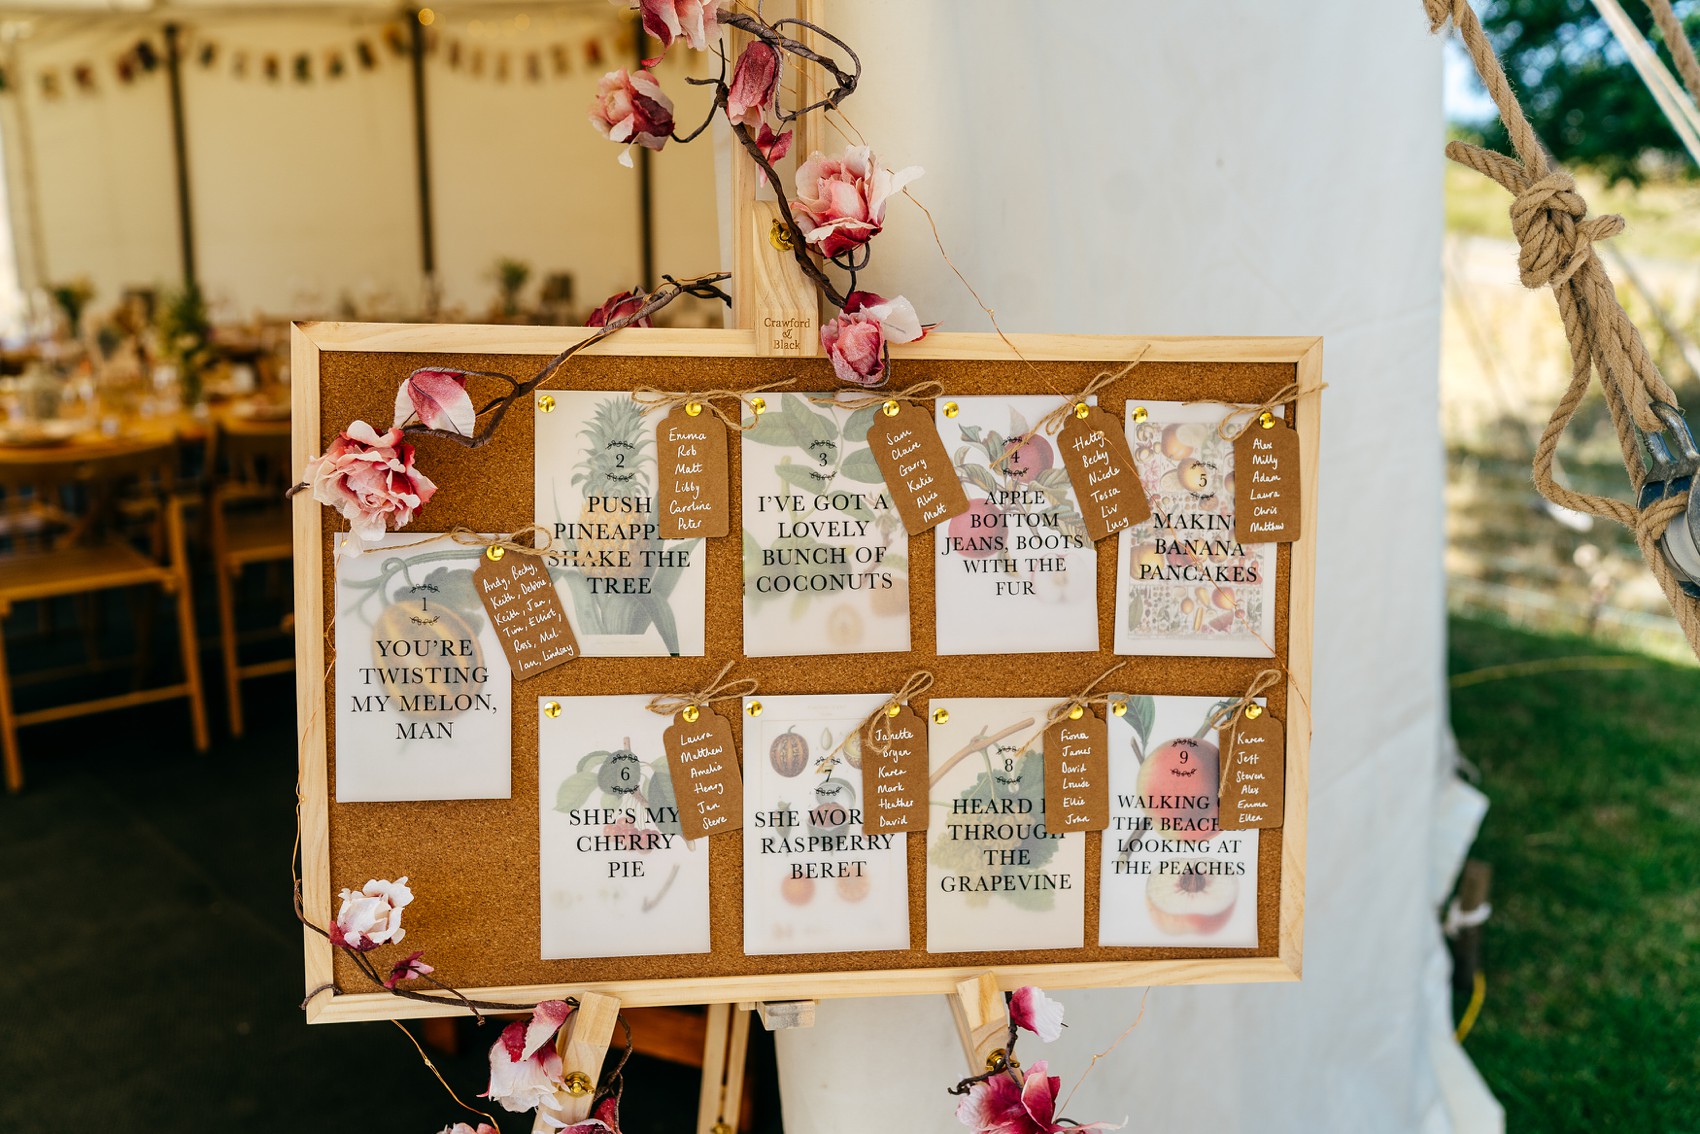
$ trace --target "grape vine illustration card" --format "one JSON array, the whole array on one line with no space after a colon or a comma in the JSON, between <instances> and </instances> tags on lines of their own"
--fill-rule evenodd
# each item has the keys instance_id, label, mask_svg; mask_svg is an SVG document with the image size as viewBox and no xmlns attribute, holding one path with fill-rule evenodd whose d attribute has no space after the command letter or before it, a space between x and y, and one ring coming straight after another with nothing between
<instances>
[{"instance_id":1,"label":"grape vine illustration card","mask_svg":"<svg viewBox=\"0 0 1700 1134\"><path fill-rule=\"evenodd\" d=\"M1077 948L1084 944L1085 834L1053 835L1044 828L1044 782L1042 738L1047 713L1056 698L933 698L930 703L931 804L935 810L928 836L926 917L928 952L995 951Z\"/></svg>"},{"instance_id":2,"label":"grape vine illustration card","mask_svg":"<svg viewBox=\"0 0 1700 1134\"><path fill-rule=\"evenodd\" d=\"M1220 436L1218 426L1229 411L1222 405L1128 400L1126 424L1136 466L1153 511L1151 520L1119 533L1114 650L1120 654L1243 657L1273 657L1276 555L1275 544L1241 544L1234 534L1234 444Z\"/></svg>"},{"instance_id":3,"label":"grape vine illustration card","mask_svg":"<svg viewBox=\"0 0 1700 1134\"><path fill-rule=\"evenodd\" d=\"M392 533L376 544L341 536L335 566L336 800L340 802L509 798L511 673L472 581L482 550L416 532Z\"/></svg>"},{"instance_id":4,"label":"grape vine illustration card","mask_svg":"<svg viewBox=\"0 0 1700 1134\"><path fill-rule=\"evenodd\" d=\"M627 392L556 390L535 395L535 514L562 552L547 561L583 656L701 656L704 651L705 552L702 539L661 540L658 534L657 414L645 416Z\"/></svg>"},{"instance_id":5,"label":"grape vine illustration card","mask_svg":"<svg viewBox=\"0 0 1700 1134\"><path fill-rule=\"evenodd\" d=\"M672 718L648 711L649 696L539 697L539 810L541 957L548 959L699 953L710 951L708 840L687 841L681 833L675 793L662 747L662 733Z\"/></svg>"},{"instance_id":6,"label":"grape vine illustration card","mask_svg":"<svg viewBox=\"0 0 1700 1134\"><path fill-rule=\"evenodd\" d=\"M1099 944L1107 946L1173 946L1256 947L1258 831L1224 831L1219 828L1219 761L1222 737L1208 726L1212 715L1227 702L1211 697L1132 696L1125 716L1109 716L1111 825L1102 838Z\"/></svg>"},{"instance_id":7,"label":"grape vine illustration card","mask_svg":"<svg viewBox=\"0 0 1700 1134\"><path fill-rule=\"evenodd\" d=\"M1032 425L1056 406L1054 396L939 398L935 408L937 425L970 500L969 511L952 519L935 539L937 653L941 655L1094 651L1098 648L1097 555L1086 533L1070 480L1058 457L1054 438L1030 433Z\"/></svg>"},{"instance_id":8,"label":"grape vine illustration card","mask_svg":"<svg viewBox=\"0 0 1700 1134\"><path fill-rule=\"evenodd\" d=\"M765 696L745 699L746 708L759 699L760 715L742 714L745 782L744 865L744 952L753 955L905 949L909 946L907 836L902 833L864 833L862 819L860 726L887 698L882 694L835 696Z\"/></svg>"},{"instance_id":9,"label":"grape vine illustration card","mask_svg":"<svg viewBox=\"0 0 1700 1134\"><path fill-rule=\"evenodd\" d=\"M907 651L910 647L907 535L866 439L877 406L851 411L837 404L815 404L807 394L768 395L766 410L742 436L742 507L744 583L744 654L749 657Z\"/></svg>"}]
</instances>

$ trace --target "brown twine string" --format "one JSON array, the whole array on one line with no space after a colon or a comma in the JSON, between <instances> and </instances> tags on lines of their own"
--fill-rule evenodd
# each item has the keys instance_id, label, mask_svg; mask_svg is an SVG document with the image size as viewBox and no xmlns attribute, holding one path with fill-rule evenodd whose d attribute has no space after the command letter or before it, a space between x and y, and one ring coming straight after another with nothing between
<instances>
[{"instance_id":1,"label":"brown twine string","mask_svg":"<svg viewBox=\"0 0 1700 1134\"><path fill-rule=\"evenodd\" d=\"M1691 647L1700 654L1700 603L1682 592L1679 579L1657 543L1668 525L1686 508L1686 490L1641 509L1619 500L1570 490L1555 475L1556 448L1597 374L1618 436L1626 473L1637 495L1645 479L1639 435L1664 430L1653 403L1677 406L1676 397L1652 359L1639 332L1618 301L1614 287L1592 245L1623 232L1623 218L1611 214L1591 218L1570 174L1554 167L1518 103L1505 72L1468 0L1423 0L1433 33L1452 23L1496 107L1516 154L1515 159L1454 140L1446 146L1447 157L1494 180L1512 194L1511 221L1519 246L1520 281L1528 288L1552 288L1573 358L1570 381L1539 440L1533 468L1534 483L1545 498L1563 507L1615 521L1630 529L1646 563L1663 590Z\"/></svg>"},{"instance_id":2,"label":"brown twine string","mask_svg":"<svg viewBox=\"0 0 1700 1134\"><path fill-rule=\"evenodd\" d=\"M1680 19L1675 13L1669 0L1645 0L1651 12L1691 99L1700 107L1700 62L1697 58Z\"/></svg>"},{"instance_id":3,"label":"brown twine string","mask_svg":"<svg viewBox=\"0 0 1700 1134\"><path fill-rule=\"evenodd\" d=\"M459 545L486 549L496 547L526 555L541 557L558 553L552 545L552 533L545 526L535 523L514 532L491 538L460 525L447 532L436 533L408 543L373 547L360 547L360 554L387 553L428 545L447 539ZM519 537L526 536L534 539L540 535L544 539L543 547L518 542Z\"/></svg>"},{"instance_id":4,"label":"brown twine string","mask_svg":"<svg viewBox=\"0 0 1700 1134\"><path fill-rule=\"evenodd\" d=\"M647 706L650 711L662 715L674 715L689 707L703 708L718 702L744 698L757 692L758 684L755 678L745 678L723 683L724 679L733 667L733 663L728 661L702 691L656 695Z\"/></svg>"},{"instance_id":5,"label":"brown twine string","mask_svg":"<svg viewBox=\"0 0 1700 1134\"><path fill-rule=\"evenodd\" d=\"M818 405L832 405L853 411L873 406L881 406L888 402L909 403L918 403L935 399L944 393L943 384L937 381L929 380L916 383L900 391L878 391L870 392L862 388L854 387L832 394L808 396L811 402Z\"/></svg>"},{"instance_id":6,"label":"brown twine string","mask_svg":"<svg viewBox=\"0 0 1700 1134\"><path fill-rule=\"evenodd\" d=\"M1151 343L1145 343L1137 355L1115 372L1101 371L1075 395L1066 399L1042 418L1012 447L1011 451L1042 431L1054 435L1058 433L1076 405L1121 378L1137 367L1151 348Z\"/></svg>"},{"instance_id":7,"label":"brown twine string","mask_svg":"<svg viewBox=\"0 0 1700 1134\"><path fill-rule=\"evenodd\" d=\"M1220 707L1213 713L1205 727L1205 731L1221 727L1234 718L1246 707L1253 703L1256 697L1285 679L1285 670L1272 668L1260 671L1254 678L1245 694L1232 703ZM1229 779L1229 773L1235 753L1234 746L1230 745L1227 758L1222 764L1219 777L1219 794L1224 791Z\"/></svg>"},{"instance_id":8,"label":"brown twine string","mask_svg":"<svg viewBox=\"0 0 1700 1134\"><path fill-rule=\"evenodd\" d=\"M1222 404L1230 408L1233 412L1224 416L1217 426L1218 435L1225 440L1233 440L1265 412L1270 412L1279 407L1295 403L1303 398L1319 394L1329 386L1327 382L1305 385L1295 382L1287 385L1263 401L1258 403L1189 401L1183 404ZM1243 413L1247 415L1240 427L1229 430L1237 413Z\"/></svg>"},{"instance_id":9,"label":"brown twine string","mask_svg":"<svg viewBox=\"0 0 1700 1134\"><path fill-rule=\"evenodd\" d=\"M879 707L867 716L854 731L847 732L838 745L817 764L817 768L823 765L829 768L836 765L836 759L853 737L866 734L870 747L875 755L883 755L887 746L880 741L878 730L872 727L895 706L904 705L928 692L934 685L934 674L923 670L912 673L898 690Z\"/></svg>"},{"instance_id":10,"label":"brown twine string","mask_svg":"<svg viewBox=\"0 0 1700 1134\"><path fill-rule=\"evenodd\" d=\"M794 379L786 378L746 390L712 389L697 392L685 391L665 391L650 387L641 387L632 392L632 400L640 406L645 415L654 410L667 410L676 406L698 403L710 410L728 426L741 431L754 427L757 419L753 416L748 424L743 422L742 408L749 405L756 394L785 388L793 384ZM737 416L730 415L718 402L738 402L741 410Z\"/></svg>"},{"instance_id":11,"label":"brown twine string","mask_svg":"<svg viewBox=\"0 0 1700 1134\"><path fill-rule=\"evenodd\" d=\"M1093 690L1117 671L1125 666L1127 662L1120 662L1105 671L1072 697L1053 706L1048 713L1045 727L1048 728L1066 718L1076 705L1086 708L1095 707L1107 707L1118 698L1110 693L1101 693L1093 694Z\"/></svg>"}]
</instances>

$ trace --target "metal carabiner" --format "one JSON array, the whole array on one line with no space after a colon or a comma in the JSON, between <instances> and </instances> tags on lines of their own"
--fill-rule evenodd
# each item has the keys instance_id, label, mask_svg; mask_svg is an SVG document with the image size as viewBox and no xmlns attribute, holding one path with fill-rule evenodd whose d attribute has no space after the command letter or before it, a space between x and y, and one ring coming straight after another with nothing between
<instances>
[{"instance_id":1,"label":"metal carabiner","mask_svg":"<svg viewBox=\"0 0 1700 1134\"><path fill-rule=\"evenodd\" d=\"M1664 556L1678 577L1683 593L1700 599L1700 492L1691 491L1700 472L1700 450L1687 423L1675 407L1655 401L1651 406L1666 428L1656 434L1638 430L1648 461L1648 470L1636 505L1643 510L1656 501L1689 490L1688 503L1683 515L1673 520L1659 541ZM1675 443L1677 452L1674 456L1666 437Z\"/></svg>"}]
</instances>

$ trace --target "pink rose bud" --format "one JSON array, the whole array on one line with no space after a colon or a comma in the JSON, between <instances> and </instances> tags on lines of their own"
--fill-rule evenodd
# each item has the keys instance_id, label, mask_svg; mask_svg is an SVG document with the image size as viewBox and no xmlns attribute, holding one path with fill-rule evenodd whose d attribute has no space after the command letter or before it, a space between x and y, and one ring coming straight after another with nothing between
<instances>
[{"instance_id":1,"label":"pink rose bud","mask_svg":"<svg viewBox=\"0 0 1700 1134\"><path fill-rule=\"evenodd\" d=\"M885 378L885 341L878 320L866 312L844 312L824 324L821 330L821 343L839 379L848 383L865 386L878 386Z\"/></svg>"},{"instance_id":2,"label":"pink rose bud","mask_svg":"<svg viewBox=\"0 0 1700 1134\"><path fill-rule=\"evenodd\" d=\"M762 112L773 98L778 82L780 59L778 52L766 42L758 39L747 45L736 63L729 88L726 109L729 120L755 130L761 123Z\"/></svg>"},{"instance_id":3,"label":"pink rose bud","mask_svg":"<svg viewBox=\"0 0 1700 1134\"><path fill-rule=\"evenodd\" d=\"M597 94L591 105L589 116L591 123L609 140L620 143L634 143L659 152L674 131L673 104L650 72L641 70L634 75L620 69L606 73L599 81Z\"/></svg>"},{"instance_id":4,"label":"pink rose bud","mask_svg":"<svg viewBox=\"0 0 1700 1134\"><path fill-rule=\"evenodd\" d=\"M910 167L895 173L879 165L868 146L850 147L842 156L828 158L816 152L800 166L796 174L798 197L790 203L809 246L831 258L864 245L882 230L888 198L922 174L920 167Z\"/></svg>"}]
</instances>

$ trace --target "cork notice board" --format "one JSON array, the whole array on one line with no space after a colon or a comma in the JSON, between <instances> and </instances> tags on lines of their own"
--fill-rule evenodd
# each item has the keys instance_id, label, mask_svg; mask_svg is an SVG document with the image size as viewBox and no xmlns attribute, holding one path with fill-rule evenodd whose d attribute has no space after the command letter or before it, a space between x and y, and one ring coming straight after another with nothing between
<instances>
[{"instance_id":1,"label":"cork notice board","mask_svg":"<svg viewBox=\"0 0 1700 1134\"><path fill-rule=\"evenodd\" d=\"M294 503L303 896L307 917L322 927L335 916L335 892L375 878L409 876L417 897L406 913L408 949L424 948L440 979L474 996L523 1002L593 990L639 1005L947 993L965 977L992 969L1003 986L1087 987L1296 979L1301 969L1318 443L1318 399L1306 398L1290 413L1303 453L1304 538L1278 550L1274 647L1290 681L1269 691L1269 706L1287 726L1285 826L1262 833L1258 864L1258 945L1252 949L1098 947L1099 834L1086 835L1086 946L1081 949L935 954L925 952L925 839L909 840L911 950L751 957L742 952L742 841L732 834L711 839L711 952L698 955L540 961L537 717L525 709L543 695L644 694L700 687L728 659L770 695L890 692L915 668L935 673L934 697L1067 696L1121 660L1114 687L1135 693L1238 696L1269 662L1261 659L1115 656L1105 627L1099 653L940 657L934 654L932 534L910 538L912 653L743 659L740 546L735 537L709 541L707 553L707 649L703 658L584 658L513 686L511 799L419 803L335 803L336 737L329 663L334 649L332 541L343 521L303 493ZM1314 338L1142 338L937 334L895 351L899 385L937 379L949 394L1072 394L1106 367L1117 369L1149 343L1142 364L1100 393L1100 403L1119 420L1128 399L1257 402L1292 382L1320 380L1321 342ZM433 365L527 377L564 346L590 333L582 329L310 323L295 327L293 363L295 467L353 419L388 423L399 381L414 368ZM744 388L791 377L800 391L838 388L825 359L757 358L750 331L625 331L573 358L547 388ZM517 530L533 522L533 417L517 406L489 444L477 450L426 438L417 459L440 490L407 533ZM457 1013L377 991L319 935L305 930L306 988L335 984L307 1007L310 1021L404 1018ZM1112 608L1117 540L1098 544L1100 619ZM731 451L734 503L740 456L735 439Z\"/></svg>"}]
</instances>

